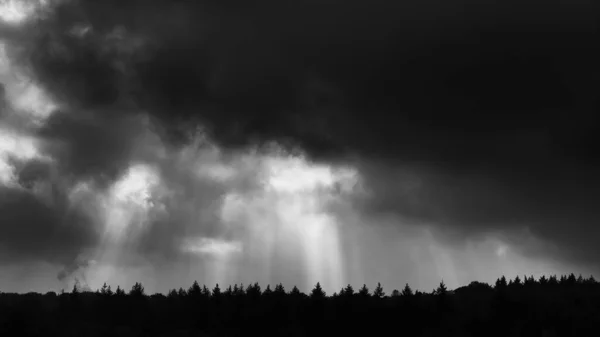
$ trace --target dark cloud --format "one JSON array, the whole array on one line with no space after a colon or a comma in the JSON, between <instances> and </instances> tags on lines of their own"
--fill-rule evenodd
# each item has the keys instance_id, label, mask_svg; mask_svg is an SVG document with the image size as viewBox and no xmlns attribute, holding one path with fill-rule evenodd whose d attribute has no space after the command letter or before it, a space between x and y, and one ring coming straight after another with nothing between
<instances>
[{"instance_id":1,"label":"dark cloud","mask_svg":"<svg viewBox=\"0 0 600 337\"><path fill-rule=\"evenodd\" d=\"M40 197L30 191L17 188L0 187L0 249L3 262L8 262L42 261L59 264L69 264L77 258L80 253L96 244L99 237L93 221L77 209L69 206L67 197L56 188L51 187L47 197Z\"/></svg>"},{"instance_id":2,"label":"dark cloud","mask_svg":"<svg viewBox=\"0 0 600 337\"><path fill-rule=\"evenodd\" d=\"M392 213L451 226L456 230L469 232L513 226L531 226L534 233L572 249L585 246L583 256L596 256L591 239L598 216L593 204L599 198L600 185L593 173L598 167L598 93L600 81L597 4L591 1L550 2L516 1L324 1L105 1L80 0L60 3L51 14L28 26L10 55L59 101L68 105L74 114L56 116L41 134L66 145L56 152L68 170L84 176L89 174L114 176L128 161L132 133L121 117L131 111L147 111L168 130L203 123L219 144L232 147L270 140L300 146L316 159L333 160L356 154L361 160L367 184L375 193L360 205L372 213ZM419 183L408 189L400 175L409 171L408 184ZM80 121L79 110L91 114L89 121Z\"/></svg>"},{"instance_id":3,"label":"dark cloud","mask_svg":"<svg viewBox=\"0 0 600 337\"><path fill-rule=\"evenodd\" d=\"M57 7L55 15L36 23L25 48L19 54L24 62L55 96L81 108L99 108L132 99L148 111L170 121L197 119L207 124L217 140L227 145L272 138L297 142L313 154L355 152L372 156L401 156L403 160L424 160L455 164L477 160L495 160L490 147L497 146L497 139L514 133L545 132L555 143L553 150L566 152L578 148L595 129L578 130L593 118L598 83L596 16L591 4L580 1L567 4L549 3L542 7L529 2L473 3L469 1L402 3L388 1L364 2L260 2L218 4L208 1L171 1L100 3L92 1L71 1ZM91 27L86 34L73 34L73 27ZM325 83L336 90L325 90L314 81ZM577 136L573 142L563 140Z\"/></svg>"},{"instance_id":4,"label":"dark cloud","mask_svg":"<svg viewBox=\"0 0 600 337\"><path fill-rule=\"evenodd\" d=\"M61 173L84 180L92 178L104 184L114 181L126 170L135 153L136 140L146 131L143 124L136 115L97 114L71 111L69 112L57 112L50 116L43 126L37 130L37 136L43 140L43 150L57 160Z\"/></svg>"}]
</instances>

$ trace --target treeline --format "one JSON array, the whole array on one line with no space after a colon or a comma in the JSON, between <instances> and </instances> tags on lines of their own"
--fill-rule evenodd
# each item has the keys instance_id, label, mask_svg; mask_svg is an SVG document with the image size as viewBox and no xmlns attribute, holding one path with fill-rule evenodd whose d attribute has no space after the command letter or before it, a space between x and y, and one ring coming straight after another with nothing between
<instances>
[{"instance_id":1,"label":"treeline","mask_svg":"<svg viewBox=\"0 0 600 337\"><path fill-rule=\"evenodd\" d=\"M475 281L466 286L449 291L443 282L430 292L413 291L408 284L401 290L394 290L387 295L380 283L371 290L365 285L356 290L349 285L332 294L326 294L318 283L307 295L295 287L288 291L281 284L263 289L259 284L229 286L223 289L217 285L211 289L196 282L187 289L173 289L167 295L159 294L147 295L142 284L137 282L128 292L119 287L113 291L107 284L95 292L81 291L77 286L70 292L39 294L35 293L21 294L0 293L0 336L283 336L380 335L392 333L401 336L586 336L600 335L600 285L593 277L585 278L572 274L558 277L517 277L511 280L501 277L492 285Z\"/></svg>"}]
</instances>

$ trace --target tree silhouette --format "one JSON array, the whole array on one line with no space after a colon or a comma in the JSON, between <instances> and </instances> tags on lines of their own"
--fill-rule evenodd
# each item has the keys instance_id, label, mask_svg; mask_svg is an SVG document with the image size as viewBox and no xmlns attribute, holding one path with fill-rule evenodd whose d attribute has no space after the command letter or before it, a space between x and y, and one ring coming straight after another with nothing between
<instances>
[{"instance_id":1,"label":"tree silhouette","mask_svg":"<svg viewBox=\"0 0 600 337\"><path fill-rule=\"evenodd\" d=\"M413 291L407 282L401 293L401 295L406 297L411 296L413 295Z\"/></svg>"},{"instance_id":2,"label":"tree silhouette","mask_svg":"<svg viewBox=\"0 0 600 337\"><path fill-rule=\"evenodd\" d=\"M140 282L136 282L132 287L129 293L130 296L137 297L141 297L145 296L145 290L143 286Z\"/></svg>"},{"instance_id":3,"label":"tree silhouette","mask_svg":"<svg viewBox=\"0 0 600 337\"><path fill-rule=\"evenodd\" d=\"M187 293L183 288L169 290L167 297L161 294L146 295L141 283L135 283L128 295L118 286L116 296L108 296L110 286L104 284L95 292L81 292L76 298L67 293L59 295L49 292L44 295L32 293L19 295L0 292L0 336L19 336L40 335L35 331L43 331L50 336L75 335L89 335L82 326L89 326L103 335L165 336L178 335L219 336L260 335L325 336L384 335L390 332L410 336L508 336L513 335L538 336L594 336L600 321L600 285L592 278L576 277L574 285L569 285L573 277L565 275L561 286L550 286L550 278L558 284L556 276L549 278L542 276L536 282L534 277L525 275L524 282L513 282L509 288L504 277L497 278L494 289L486 283L474 281L465 286L449 291L443 280L432 293L414 292L407 283L402 291L394 290L388 301L379 282L371 294L364 284L356 297L350 284L339 292L328 296L318 282L307 296L294 286L288 295L280 283L272 291L269 284L257 298L246 297L240 285L230 286L222 292L218 283L209 295L210 300L193 300L191 293L205 293L206 286L193 285ZM247 288L251 295L261 288L255 283ZM404 322L400 329L397 322L400 317ZM28 326L32 326L32 330L23 330ZM526 284L522 288L515 284Z\"/></svg>"},{"instance_id":4,"label":"tree silhouette","mask_svg":"<svg viewBox=\"0 0 600 337\"><path fill-rule=\"evenodd\" d=\"M360 295L362 297L370 297L370 293L368 288L365 283L364 285L363 283L363 287L359 290L358 295Z\"/></svg>"},{"instance_id":5,"label":"tree silhouette","mask_svg":"<svg viewBox=\"0 0 600 337\"><path fill-rule=\"evenodd\" d=\"M344 291L344 295L350 297L352 297L355 293L355 292L351 284L349 284L345 287Z\"/></svg>"},{"instance_id":6,"label":"tree silhouette","mask_svg":"<svg viewBox=\"0 0 600 337\"><path fill-rule=\"evenodd\" d=\"M191 287L188 289L187 294L193 298L197 299L201 297L202 295L202 290L198 282L196 281L194 281Z\"/></svg>"},{"instance_id":7,"label":"tree silhouette","mask_svg":"<svg viewBox=\"0 0 600 337\"><path fill-rule=\"evenodd\" d=\"M80 293L79 281L76 280L71 292L72 295L76 295Z\"/></svg>"},{"instance_id":8,"label":"tree silhouette","mask_svg":"<svg viewBox=\"0 0 600 337\"><path fill-rule=\"evenodd\" d=\"M202 288L201 294L204 299L207 299L211 297L211 292L206 285L203 285Z\"/></svg>"},{"instance_id":9,"label":"tree silhouette","mask_svg":"<svg viewBox=\"0 0 600 337\"><path fill-rule=\"evenodd\" d=\"M447 288L443 281L444 280L442 280L439 285L437 289L435 289L434 293L439 296L443 296L447 295Z\"/></svg>"},{"instance_id":10,"label":"tree silhouette","mask_svg":"<svg viewBox=\"0 0 600 337\"><path fill-rule=\"evenodd\" d=\"M233 289L231 285L229 285L224 292L223 295L227 297L232 297L233 295Z\"/></svg>"},{"instance_id":11,"label":"tree silhouette","mask_svg":"<svg viewBox=\"0 0 600 337\"><path fill-rule=\"evenodd\" d=\"M212 292L212 297L215 298L220 298L222 294L221 290L218 284L218 282L213 289Z\"/></svg>"},{"instance_id":12,"label":"tree silhouette","mask_svg":"<svg viewBox=\"0 0 600 337\"><path fill-rule=\"evenodd\" d=\"M298 288L296 287L298 286L294 286L290 292L290 295L295 298L298 298L302 296L302 294Z\"/></svg>"},{"instance_id":13,"label":"tree silhouette","mask_svg":"<svg viewBox=\"0 0 600 337\"><path fill-rule=\"evenodd\" d=\"M118 286L115 292L115 295L121 297L126 295L124 290Z\"/></svg>"},{"instance_id":14,"label":"tree silhouette","mask_svg":"<svg viewBox=\"0 0 600 337\"><path fill-rule=\"evenodd\" d=\"M380 283L378 283L376 288L375 289L373 293L373 297L378 298L383 298L385 295L385 293Z\"/></svg>"},{"instance_id":15,"label":"tree silhouette","mask_svg":"<svg viewBox=\"0 0 600 337\"><path fill-rule=\"evenodd\" d=\"M325 298L326 295L321 286L319 282L317 282L317 283L313 289L310 296L313 299L321 299Z\"/></svg>"},{"instance_id":16,"label":"tree silhouette","mask_svg":"<svg viewBox=\"0 0 600 337\"><path fill-rule=\"evenodd\" d=\"M270 287L270 285L267 285L267 286L263 292L262 296L270 297L273 293L273 292Z\"/></svg>"},{"instance_id":17,"label":"tree silhouette","mask_svg":"<svg viewBox=\"0 0 600 337\"><path fill-rule=\"evenodd\" d=\"M181 286L177 292L177 295L181 298L185 298L188 294Z\"/></svg>"}]
</instances>

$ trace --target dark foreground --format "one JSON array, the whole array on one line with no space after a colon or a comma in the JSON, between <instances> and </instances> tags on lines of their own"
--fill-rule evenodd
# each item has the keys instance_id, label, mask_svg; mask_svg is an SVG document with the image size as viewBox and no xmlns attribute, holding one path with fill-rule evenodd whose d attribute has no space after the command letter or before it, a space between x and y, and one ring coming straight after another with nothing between
<instances>
[{"instance_id":1,"label":"dark foreground","mask_svg":"<svg viewBox=\"0 0 600 337\"><path fill-rule=\"evenodd\" d=\"M108 286L96 292L81 292L36 294L0 294L0 336L242 336L520 336L600 336L600 285L593 278L585 279L571 275L562 277L514 279L508 282L502 277L493 286L476 282L449 292L443 284L431 293L414 292L407 286L402 290L386 295L380 286L370 291L365 287L356 291L350 286L328 297L317 285L310 294L302 294L297 288L287 291L281 286L262 290L257 284L247 287L237 286L222 290L217 286L212 291L196 283L187 290L172 291L166 296L158 294L147 297L141 284L137 284L127 293L118 288L114 293Z\"/></svg>"}]
</instances>

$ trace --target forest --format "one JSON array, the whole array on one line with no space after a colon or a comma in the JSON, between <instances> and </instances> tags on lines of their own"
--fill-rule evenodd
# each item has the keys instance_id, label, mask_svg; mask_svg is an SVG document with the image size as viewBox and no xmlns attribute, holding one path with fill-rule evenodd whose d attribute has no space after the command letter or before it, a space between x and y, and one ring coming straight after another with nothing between
<instances>
[{"instance_id":1,"label":"forest","mask_svg":"<svg viewBox=\"0 0 600 337\"><path fill-rule=\"evenodd\" d=\"M592 276L588 278L567 275L536 278L532 276L507 280L503 275L492 285L476 281L450 291L443 281L430 292L414 291L408 284L401 290L393 290L388 295L380 283L371 289L364 285L358 290L349 285L332 294L326 294L318 282L309 293L303 293L297 287L287 290L281 285L262 287L258 284L208 288L195 282L187 289L173 289L167 294L147 294L142 283L136 283L128 292L118 286L115 290L105 284L96 291L82 291L77 285L69 292L39 294L35 293L20 294L0 292L0 336L243 336L378 336L391 334L398 336L598 336L600 327L600 284Z\"/></svg>"}]
</instances>

